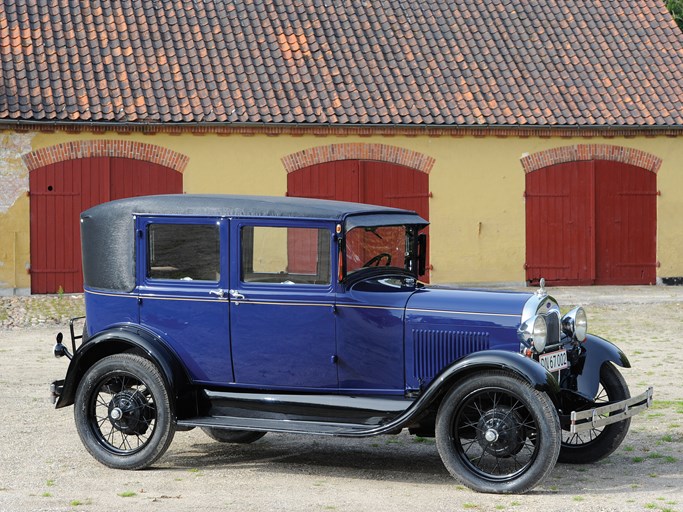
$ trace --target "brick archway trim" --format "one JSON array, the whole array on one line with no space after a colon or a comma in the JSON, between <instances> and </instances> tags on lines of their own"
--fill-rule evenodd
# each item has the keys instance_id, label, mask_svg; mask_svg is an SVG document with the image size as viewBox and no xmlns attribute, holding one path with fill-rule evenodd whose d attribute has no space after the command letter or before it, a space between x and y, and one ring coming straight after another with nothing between
<instances>
[{"instance_id":1,"label":"brick archway trim","mask_svg":"<svg viewBox=\"0 0 683 512\"><path fill-rule=\"evenodd\" d=\"M336 144L312 147L283 157L281 160L288 173L313 165L335 161L351 159L381 161L405 166L429 174L436 160L424 154L400 147L382 144L354 143Z\"/></svg>"},{"instance_id":2,"label":"brick archway trim","mask_svg":"<svg viewBox=\"0 0 683 512\"><path fill-rule=\"evenodd\" d=\"M580 144L569 146L565 146L522 156L521 162L526 174L551 165L573 161L594 160L603 160L616 161L632 165L657 173L661 166L662 162L661 158L641 150L619 146L603 144Z\"/></svg>"},{"instance_id":3,"label":"brick archway trim","mask_svg":"<svg viewBox=\"0 0 683 512\"><path fill-rule=\"evenodd\" d=\"M120 157L146 161L164 166L182 173L185 169L189 160L188 156L161 146L133 141L111 140L89 140L69 142L38 149L21 156L29 171L51 164L74 159L97 157Z\"/></svg>"}]
</instances>

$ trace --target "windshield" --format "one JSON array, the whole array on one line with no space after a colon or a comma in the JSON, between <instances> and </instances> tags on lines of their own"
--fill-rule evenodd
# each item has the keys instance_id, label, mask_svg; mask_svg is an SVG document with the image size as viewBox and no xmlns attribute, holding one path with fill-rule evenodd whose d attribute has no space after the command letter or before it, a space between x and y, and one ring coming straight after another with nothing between
<instances>
[{"instance_id":1,"label":"windshield","mask_svg":"<svg viewBox=\"0 0 683 512\"><path fill-rule=\"evenodd\" d=\"M346 270L348 275L362 268L371 267L382 267L386 266L397 267L401 269L410 270L412 254L410 231L404 224L396 226L389 226L355 227L346 233Z\"/></svg>"}]
</instances>

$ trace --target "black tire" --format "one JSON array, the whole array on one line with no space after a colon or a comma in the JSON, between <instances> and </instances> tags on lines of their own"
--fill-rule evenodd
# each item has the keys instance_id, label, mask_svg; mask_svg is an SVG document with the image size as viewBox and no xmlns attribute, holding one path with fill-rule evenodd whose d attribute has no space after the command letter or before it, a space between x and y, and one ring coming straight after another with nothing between
<instances>
[{"instance_id":1,"label":"black tire","mask_svg":"<svg viewBox=\"0 0 683 512\"><path fill-rule=\"evenodd\" d=\"M573 434L567 431L562 431L562 444L559 457L559 462L577 464L591 463L607 457L618 448L626 436L630 426L631 418L623 421L584 432ZM600 372L600 385L594 401L595 405L612 401L621 401L630 398L630 393L624 378L612 363L608 362L602 365Z\"/></svg>"},{"instance_id":2,"label":"black tire","mask_svg":"<svg viewBox=\"0 0 683 512\"><path fill-rule=\"evenodd\" d=\"M249 444L258 440L265 436L267 432L228 429L208 427L202 427L202 430L211 438L216 441L226 443Z\"/></svg>"},{"instance_id":3,"label":"black tire","mask_svg":"<svg viewBox=\"0 0 683 512\"><path fill-rule=\"evenodd\" d=\"M159 371L153 363L139 356L128 354L117 354L102 359L92 366L83 377L76 392L74 412L76 426L80 437L85 447L96 460L111 468L135 470L148 467L164 454L174 437L175 425L172 408L166 387Z\"/></svg>"},{"instance_id":4,"label":"black tire","mask_svg":"<svg viewBox=\"0 0 683 512\"><path fill-rule=\"evenodd\" d=\"M436 423L436 442L440 456L451 475L465 485L479 492L494 493L525 493L541 483L554 468L559 453L561 440L559 419L554 405L547 395L535 389L525 381L509 373L500 371L486 371L456 384L444 399L438 411Z\"/></svg>"}]
</instances>

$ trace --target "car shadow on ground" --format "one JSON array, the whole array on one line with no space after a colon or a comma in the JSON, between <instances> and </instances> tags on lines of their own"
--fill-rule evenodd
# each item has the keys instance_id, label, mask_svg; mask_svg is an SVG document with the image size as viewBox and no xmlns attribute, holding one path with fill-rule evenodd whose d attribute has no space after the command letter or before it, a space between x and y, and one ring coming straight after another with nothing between
<instances>
[{"instance_id":1,"label":"car shadow on ground","mask_svg":"<svg viewBox=\"0 0 683 512\"><path fill-rule=\"evenodd\" d=\"M432 439L416 439L410 436L387 436L358 440L277 434L269 434L251 445L225 444L210 441L193 443L183 452L175 452L171 449L164 459L165 465L184 470L192 468L222 468L237 467L284 473L309 473L323 476L366 479L370 477L377 480L396 481L411 483L425 482L446 483L452 480L442 463Z\"/></svg>"},{"instance_id":2,"label":"car shadow on ground","mask_svg":"<svg viewBox=\"0 0 683 512\"><path fill-rule=\"evenodd\" d=\"M360 439L349 439L290 435L272 433L250 445L225 444L204 440L200 437L183 451L170 451L164 459L165 468L185 471L196 468L201 470L238 468L283 474L307 474L323 477L400 482L404 483L457 485L443 465L433 439L420 439L406 434ZM666 493L679 486L683 463L678 456L668 459L645 457L642 462L634 463L632 454L621 449L608 458L591 464L557 464L550 476L534 493L573 496L584 493L599 494L629 494L635 490ZM640 432L633 437L647 446L655 446L658 436Z\"/></svg>"}]
</instances>

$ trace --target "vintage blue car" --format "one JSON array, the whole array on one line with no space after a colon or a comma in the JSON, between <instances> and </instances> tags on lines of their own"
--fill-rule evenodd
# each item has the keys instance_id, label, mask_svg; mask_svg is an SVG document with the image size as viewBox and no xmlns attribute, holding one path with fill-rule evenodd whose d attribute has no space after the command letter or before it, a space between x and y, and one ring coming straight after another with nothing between
<instances>
[{"instance_id":1,"label":"vintage blue car","mask_svg":"<svg viewBox=\"0 0 683 512\"><path fill-rule=\"evenodd\" d=\"M557 302L542 288L534 293L470 290L426 285L418 279L425 271L427 222L414 212L377 206L310 199L205 195L173 195L130 198L96 206L81 214L86 317L82 338L71 323L71 351L64 346L60 332L54 352L71 360L66 377L51 384L57 408L74 404L76 428L87 450L100 462L113 468L138 469L151 465L168 449L176 431L200 427L217 442L251 443L270 431L355 437L397 433L404 429L421 436L435 436L439 454L452 476L476 491L517 494L534 488L550 473L558 460L583 464L612 454L626 436L631 416L651 404L652 389L633 399L616 366L629 367L627 357L611 343L587 333L586 313L579 307L562 316Z\"/></svg>"}]
</instances>

